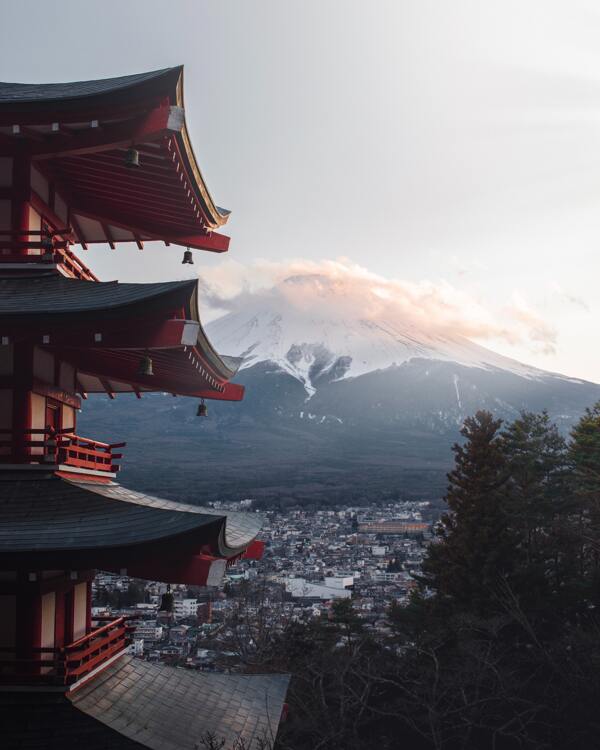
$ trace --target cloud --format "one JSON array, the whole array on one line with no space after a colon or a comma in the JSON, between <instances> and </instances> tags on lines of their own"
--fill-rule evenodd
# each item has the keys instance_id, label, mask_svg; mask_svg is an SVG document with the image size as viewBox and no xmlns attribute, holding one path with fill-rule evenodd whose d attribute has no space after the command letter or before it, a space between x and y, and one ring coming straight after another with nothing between
<instances>
[{"instance_id":1,"label":"cloud","mask_svg":"<svg viewBox=\"0 0 600 750\"><path fill-rule=\"evenodd\" d=\"M590 311L590 307L586 301L582 298L565 291L557 281L553 281L550 285L551 291L564 303L571 306L579 308L589 313Z\"/></svg>"},{"instance_id":2,"label":"cloud","mask_svg":"<svg viewBox=\"0 0 600 750\"><path fill-rule=\"evenodd\" d=\"M386 278L342 257L318 262L298 259L276 262L259 260L249 265L227 260L217 266L202 271L200 285L203 299L211 308L213 319L227 312L240 311L252 300L259 299L275 308L284 303L323 317L359 317L374 322L401 321L403 325L413 326L431 335L454 335L480 340L500 340L513 345L524 345L536 352L553 353L556 342L556 332L522 297L515 295L510 305L498 310L492 309L475 295L459 289L445 280L416 282L407 280Z\"/></svg>"},{"instance_id":3,"label":"cloud","mask_svg":"<svg viewBox=\"0 0 600 750\"><path fill-rule=\"evenodd\" d=\"M526 337L534 346L534 350L544 354L554 354L556 351L557 333L556 329L542 318L540 314L530 307L520 295L516 291L513 295L512 303L507 307L507 312L510 317L519 324Z\"/></svg>"}]
</instances>

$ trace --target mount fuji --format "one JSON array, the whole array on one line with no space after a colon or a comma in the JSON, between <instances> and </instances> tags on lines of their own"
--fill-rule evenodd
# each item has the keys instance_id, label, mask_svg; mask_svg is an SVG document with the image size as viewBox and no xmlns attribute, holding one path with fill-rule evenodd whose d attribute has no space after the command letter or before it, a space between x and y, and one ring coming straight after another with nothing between
<instances>
[{"instance_id":1,"label":"mount fuji","mask_svg":"<svg viewBox=\"0 0 600 750\"><path fill-rule=\"evenodd\" d=\"M600 399L600 385L533 368L488 350L446 326L413 314L397 315L397 307L369 292L357 300L343 285L317 273L292 276L266 292L245 293L232 310L205 327L209 338L217 350L243 359L236 381L247 386L243 403L211 403L207 420L195 419L195 405L188 400L157 395L144 398L145 404L89 401L80 424L90 415L96 425L104 419L110 438L129 440L127 455L133 463L124 471L138 487L169 494L177 483L176 498L196 499L255 497L267 502L321 504L353 500L362 501L398 494L437 498L443 493L446 473L452 462L451 446L459 437L459 429L465 417L484 407L503 419L514 419L522 410L547 411L565 433L585 409ZM112 413L121 430L115 436ZM166 471L175 459L177 471Z\"/></svg>"},{"instance_id":2,"label":"mount fuji","mask_svg":"<svg viewBox=\"0 0 600 750\"><path fill-rule=\"evenodd\" d=\"M207 331L218 349L229 352L243 359L242 370L261 362L270 362L302 383L310 397L314 394L320 383L352 378L402 365L416 359L432 360L491 370L501 370L527 378L541 378L545 373L493 352L449 331L429 330L413 321L389 319L338 303L343 292L326 277L317 274L288 277L269 296L256 295L250 304L209 324ZM295 288L310 291L310 298L316 305L299 305L297 296L288 293ZM320 296L326 304L318 304Z\"/></svg>"}]
</instances>

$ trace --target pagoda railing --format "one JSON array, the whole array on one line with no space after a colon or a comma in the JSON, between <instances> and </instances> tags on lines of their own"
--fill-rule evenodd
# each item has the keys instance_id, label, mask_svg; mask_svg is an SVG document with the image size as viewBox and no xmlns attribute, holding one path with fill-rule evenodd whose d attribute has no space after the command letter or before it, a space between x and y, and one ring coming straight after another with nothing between
<instances>
[{"instance_id":1,"label":"pagoda railing","mask_svg":"<svg viewBox=\"0 0 600 750\"><path fill-rule=\"evenodd\" d=\"M70 248L73 236L71 228L55 230L0 230L0 263L30 263L55 264L62 265L74 278L89 280L98 280L88 267L76 257ZM69 239L59 239L65 236Z\"/></svg>"},{"instance_id":2,"label":"pagoda railing","mask_svg":"<svg viewBox=\"0 0 600 750\"><path fill-rule=\"evenodd\" d=\"M15 647L0 647L0 684L30 684L71 685L101 666L114 656L124 651L131 642L134 626L128 623L128 617L122 616L97 627L89 633L70 644L57 648L32 648L28 650L31 655L26 658L15 657ZM94 620L97 625L103 620Z\"/></svg>"},{"instance_id":3,"label":"pagoda railing","mask_svg":"<svg viewBox=\"0 0 600 750\"><path fill-rule=\"evenodd\" d=\"M23 434L24 439L19 442L21 450L15 450L14 431L7 429L0 430L0 462L10 464L14 463L31 464L64 465L86 470L92 470L117 473L120 468L115 462L122 458L122 453L115 452L115 449L124 447L127 443L114 443L110 444L77 435L67 430L56 431L51 428L26 430Z\"/></svg>"}]
</instances>

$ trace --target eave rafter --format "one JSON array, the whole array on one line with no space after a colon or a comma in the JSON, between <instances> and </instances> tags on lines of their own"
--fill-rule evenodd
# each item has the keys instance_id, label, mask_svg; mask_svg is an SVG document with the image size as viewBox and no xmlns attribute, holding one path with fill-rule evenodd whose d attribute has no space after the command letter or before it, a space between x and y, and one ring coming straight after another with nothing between
<instances>
[{"instance_id":1,"label":"eave rafter","mask_svg":"<svg viewBox=\"0 0 600 750\"><path fill-rule=\"evenodd\" d=\"M225 379L216 377L208 371L206 362L200 359L200 353L196 350L195 362L190 361L182 351L151 351L154 375L141 375L138 370L140 358L144 353L144 349L137 350L103 350L94 351L65 348L58 350L62 356L73 362L80 373L99 379L125 383L134 390L147 391L159 391L187 396L201 397L209 399L238 401L242 399L244 391L242 386L230 383Z\"/></svg>"},{"instance_id":2,"label":"eave rafter","mask_svg":"<svg viewBox=\"0 0 600 750\"><path fill-rule=\"evenodd\" d=\"M146 239L163 241L169 244L175 244L218 253L226 252L229 246L230 237L215 232L202 232L189 227L184 233L174 220L162 226L156 224L156 217L152 212L138 216L138 222L134 222L131 218L121 214L119 206L109 202L88 203L80 199L78 205L73 209L74 213L84 216L99 222L104 222L125 229Z\"/></svg>"},{"instance_id":3,"label":"eave rafter","mask_svg":"<svg viewBox=\"0 0 600 750\"><path fill-rule=\"evenodd\" d=\"M72 155L63 159L48 159L40 164L48 179L58 186L71 207L72 225L84 246L91 242L106 242L116 244L121 241L135 241L140 245L145 240L157 240L212 252L227 252L230 238L213 231L199 202L196 193L178 162L176 150L166 151L173 138L162 138L156 144L156 153L170 153L163 166L156 156L149 165L144 160L141 166L133 169L125 166L122 153L114 149L106 152L83 155ZM97 238L88 237L77 223L77 215L98 222L101 235ZM132 236L129 240L124 240L110 230L111 226L129 231Z\"/></svg>"},{"instance_id":4,"label":"eave rafter","mask_svg":"<svg viewBox=\"0 0 600 750\"><path fill-rule=\"evenodd\" d=\"M74 131L67 136L62 134L50 138L42 136L42 141L28 144L27 151L34 161L105 152L119 148L127 148L137 143L154 140L180 132L184 123L184 113L181 107L164 104L133 120L104 127L98 126L83 130Z\"/></svg>"}]
</instances>

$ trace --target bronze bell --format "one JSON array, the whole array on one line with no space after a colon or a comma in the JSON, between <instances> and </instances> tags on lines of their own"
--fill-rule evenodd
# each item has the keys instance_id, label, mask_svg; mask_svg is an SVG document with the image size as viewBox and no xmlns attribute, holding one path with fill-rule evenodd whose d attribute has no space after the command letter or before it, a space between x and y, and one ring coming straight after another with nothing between
<instances>
[{"instance_id":1,"label":"bronze bell","mask_svg":"<svg viewBox=\"0 0 600 750\"><path fill-rule=\"evenodd\" d=\"M182 259L182 264L194 264L193 258L191 250L188 249L184 251L183 260Z\"/></svg>"},{"instance_id":2,"label":"bronze bell","mask_svg":"<svg viewBox=\"0 0 600 750\"><path fill-rule=\"evenodd\" d=\"M137 375L146 376L153 376L153 364L152 360L148 354L146 354L140 359L137 372Z\"/></svg>"},{"instance_id":3,"label":"bronze bell","mask_svg":"<svg viewBox=\"0 0 600 750\"><path fill-rule=\"evenodd\" d=\"M126 153L124 162L126 167L140 167L139 155L139 151L134 148L129 148Z\"/></svg>"},{"instance_id":4,"label":"bronze bell","mask_svg":"<svg viewBox=\"0 0 600 750\"><path fill-rule=\"evenodd\" d=\"M198 404L197 415L199 417L207 417L208 411L207 407L204 401L204 399L201 399L201 401L199 405Z\"/></svg>"}]
</instances>

